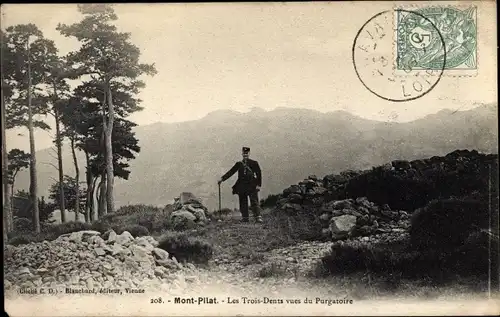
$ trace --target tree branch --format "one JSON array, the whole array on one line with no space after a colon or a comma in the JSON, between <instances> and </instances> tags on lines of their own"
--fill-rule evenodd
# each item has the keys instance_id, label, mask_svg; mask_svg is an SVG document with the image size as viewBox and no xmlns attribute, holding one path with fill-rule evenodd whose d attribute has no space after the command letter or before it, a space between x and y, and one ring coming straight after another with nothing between
<instances>
[{"instance_id":1,"label":"tree branch","mask_svg":"<svg viewBox=\"0 0 500 317\"><path fill-rule=\"evenodd\" d=\"M56 166L52 163L45 162L41 162L41 164L44 164L49 165L53 167L58 171L59 170L57 166Z\"/></svg>"}]
</instances>

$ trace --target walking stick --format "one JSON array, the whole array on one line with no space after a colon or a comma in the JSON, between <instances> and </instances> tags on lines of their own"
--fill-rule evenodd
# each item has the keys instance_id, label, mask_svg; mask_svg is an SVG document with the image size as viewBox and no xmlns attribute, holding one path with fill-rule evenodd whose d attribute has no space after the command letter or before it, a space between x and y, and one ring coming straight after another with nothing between
<instances>
[{"instance_id":1,"label":"walking stick","mask_svg":"<svg viewBox=\"0 0 500 317\"><path fill-rule=\"evenodd\" d=\"M221 187L220 183L218 183L218 187L219 199L219 214L221 211L221 189L220 185Z\"/></svg>"}]
</instances>

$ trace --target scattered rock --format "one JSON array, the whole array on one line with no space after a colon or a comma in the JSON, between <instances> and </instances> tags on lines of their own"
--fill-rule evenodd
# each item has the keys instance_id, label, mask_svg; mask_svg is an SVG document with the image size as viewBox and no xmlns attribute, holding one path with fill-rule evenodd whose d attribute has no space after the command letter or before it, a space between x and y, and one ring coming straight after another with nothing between
<instances>
[{"instance_id":1,"label":"scattered rock","mask_svg":"<svg viewBox=\"0 0 500 317\"><path fill-rule=\"evenodd\" d=\"M116 242L117 236L116 232L114 230L110 229L103 235L103 239L107 239L107 243L112 243Z\"/></svg>"},{"instance_id":2,"label":"scattered rock","mask_svg":"<svg viewBox=\"0 0 500 317\"><path fill-rule=\"evenodd\" d=\"M154 256L155 254L156 259L163 260L167 260L169 256L169 253L166 251L162 249L158 248L154 248L153 251Z\"/></svg>"},{"instance_id":3,"label":"scattered rock","mask_svg":"<svg viewBox=\"0 0 500 317\"><path fill-rule=\"evenodd\" d=\"M94 250L97 256L104 256L106 253L104 249L100 247L96 248Z\"/></svg>"},{"instance_id":4,"label":"scattered rock","mask_svg":"<svg viewBox=\"0 0 500 317\"><path fill-rule=\"evenodd\" d=\"M5 291L17 293L20 287L89 287L132 287L150 288L160 284L158 278L162 278L182 269L182 265L168 257L168 252L157 248L158 242L152 237L146 236L135 239L127 232L117 235L113 232L108 232L108 240L105 244L103 239L94 232L85 231L67 235L63 238L39 243L33 243L16 246L8 246L4 262L5 266L4 279ZM131 280L131 276L135 276L133 286ZM88 242L84 241L88 238Z\"/></svg>"},{"instance_id":5,"label":"scattered rock","mask_svg":"<svg viewBox=\"0 0 500 317\"><path fill-rule=\"evenodd\" d=\"M336 240L346 238L348 235L356 225L356 217L352 215L341 215L343 216L334 217L331 219L329 228L332 234L332 239Z\"/></svg>"},{"instance_id":6,"label":"scattered rock","mask_svg":"<svg viewBox=\"0 0 500 317\"><path fill-rule=\"evenodd\" d=\"M125 246L126 246L131 242L135 239L134 238L128 231L124 231L119 235L116 236L115 243Z\"/></svg>"},{"instance_id":7,"label":"scattered rock","mask_svg":"<svg viewBox=\"0 0 500 317\"><path fill-rule=\"evenodd\" d=\"M183 218L187 220L195 221L197 217L190 212L186 210L177 210L172 213L172 218Z\"/></svg>"}]
</instances>

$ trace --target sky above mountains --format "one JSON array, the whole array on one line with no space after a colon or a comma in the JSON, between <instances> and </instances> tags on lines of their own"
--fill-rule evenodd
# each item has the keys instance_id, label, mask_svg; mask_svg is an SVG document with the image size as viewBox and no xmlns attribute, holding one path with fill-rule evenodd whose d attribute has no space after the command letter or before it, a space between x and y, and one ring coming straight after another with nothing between
<instances>
[{"instance_id":1,"label":"sky above mountains","mask_svg":"<svg viewBox=\"0 0 500 317\"><path fill-rule=\"evenodd\" d=\"M487 65L496 65L494 25L486 15L488 3L482 3L478 16L479 36L478 40L479 70L476 77L444 77L431 93L411 102L391 103L374 96L361 84L354 71L351 54L353 40L360 27L370 18L392 3L376 3L347 2L343 3L256 3L168 4L122 4L115 7L119 19L116 24L120 31L131 33L131 41L141 49L142 63L156 63L158 74L153 77L145 77L146 88L140 94L144 110L129 118L141 126L157 122L175 122L199 119L216 110L227 109L244 112L254 107L270 110L280 107L305 108L325 112L344 110L367 119L404 122L414 120L443 109L466 110L478 105L496 102L496 68ZM35 23L47 38L54 40L62 55L79 47L76 40L64 37L55 29L58 23L72 24L82 19L75 4L8 4L2 6L2 29L14 24ZM27 149L27 131L14 130L8 132L9 146ZM37 150L51 146L50 133L37 132Z\"/></svg>"}]
</instances>

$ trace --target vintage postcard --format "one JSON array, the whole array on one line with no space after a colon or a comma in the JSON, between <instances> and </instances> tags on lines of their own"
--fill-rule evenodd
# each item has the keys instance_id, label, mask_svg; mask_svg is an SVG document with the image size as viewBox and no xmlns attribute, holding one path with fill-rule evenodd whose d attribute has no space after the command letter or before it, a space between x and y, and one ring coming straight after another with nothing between
<instances>
[{"instance_id":1,"label":"vintage postcard","mask_svg":"<svg viewBox=\"0 0 500 317\"><path fill-rule=\"evenodd\" d=\"M55 4L5 4L1 5L2 170L5 312L10 316L153 316L464 315L496 315L500 313L499 274L497 30L496 1L308 1L294 2Z\"/></svg>"}]
</instances>

